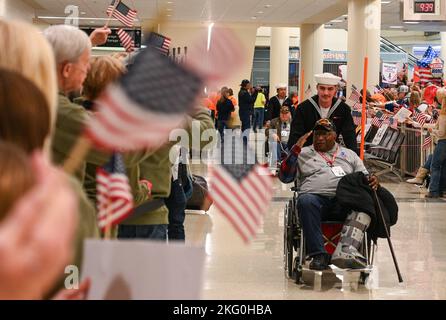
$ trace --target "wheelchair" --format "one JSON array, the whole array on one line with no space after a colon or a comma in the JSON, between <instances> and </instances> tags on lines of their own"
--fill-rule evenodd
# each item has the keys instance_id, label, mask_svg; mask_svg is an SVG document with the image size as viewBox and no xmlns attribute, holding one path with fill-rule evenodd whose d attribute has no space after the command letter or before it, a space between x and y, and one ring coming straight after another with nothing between
<instances>
[{"instance_id":1,"label":"wheelchair","mask_svg":"<svg viewBox=\"0 0 446 320\"><path fill-rule=\"evenodd\" d=\"M298 188L296 185L290 189L293 193L293 198L286 204L284 212L284 269L288 278L293 279L296 284L303 284L303 270L310 270L307 267L308 260L306 256L305 243L305 238L298 214L297 210ZM340 239L344 221L322 221L321 228L323 235L325 250L332 256ZM353 271L360 272L359 284L365 284L370 273L374 258L374 251L371 247L371 240L366 231L360 250L361 254L367 259L368 268ZM369 256L372 252L372 257Z\"/></svg>"}]
</instances>

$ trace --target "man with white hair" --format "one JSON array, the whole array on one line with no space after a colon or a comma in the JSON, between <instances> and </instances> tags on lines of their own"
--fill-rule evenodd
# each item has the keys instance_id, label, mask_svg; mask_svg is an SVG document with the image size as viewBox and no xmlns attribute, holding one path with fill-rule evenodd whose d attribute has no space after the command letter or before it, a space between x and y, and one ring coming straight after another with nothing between
<instances>
[{"instance_id":1,"label":"man with white hair","mask_svg":"<svg viewBox=\"0 0 446 320\"><path fill-rule=\"evenodd\" d=\"M290 150L302 136L311 131L318 120L326 118L332 120L337 128L336 132L337 136L342 135L346 147L351 150L357 153L358 151L355 132L355 127L351 113L351 108L341 99L336 99L337 87L341 78L329 73L324 73L315 75L317 86L317 95L311 97L300 104L296 111L292 121L290 137L288 143L288 149ZM313 145L312 137L310 137L304 146Z\"/></svg>"},{"instance_id":2,"label":"man with white hair","mask_svg":"<svg viewBox=\"0 0 446 320\"><path fill-rule=\"evenodd\" d=\"M273 97L269 100L268 107L268 116L267 120L271 120L279 117L280 115L280 111L283 106L288 106L290 109L292 116L294 113L294 109L292 101L287 96L287 87L289 87L285 84L278 84L277 86L276 84L277 95Z\"/></svg>"}]
</instances>

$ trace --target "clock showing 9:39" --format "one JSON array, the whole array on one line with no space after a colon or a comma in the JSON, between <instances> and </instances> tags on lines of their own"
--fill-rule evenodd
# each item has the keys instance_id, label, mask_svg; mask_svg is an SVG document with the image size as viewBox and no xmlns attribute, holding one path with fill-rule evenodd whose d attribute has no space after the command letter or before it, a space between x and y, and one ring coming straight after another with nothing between
<instances>
[{"instance_id":1,"label":"clock showing 9:39","mask_svg":"<svg viewBox=\"0 0 446 320\"><path fill-rule=\"evenodd\" d=\"M414 13L431 14L435 14L435 0L427 0L419 1L415 0L414 3Z\"/></svg>"}]
</instances>

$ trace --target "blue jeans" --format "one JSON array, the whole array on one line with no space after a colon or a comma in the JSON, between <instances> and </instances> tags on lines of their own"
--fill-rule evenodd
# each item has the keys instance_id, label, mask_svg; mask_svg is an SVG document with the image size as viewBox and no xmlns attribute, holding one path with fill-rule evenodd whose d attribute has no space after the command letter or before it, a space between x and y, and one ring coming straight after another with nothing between
<instances>
[{"instance_id":1,"label":"blue jeans","mask_svg":"<svg viewBox=\"0 0 446 320\"><path fill-rule=\"evenodd\" d=\"M287 142L279 142L281 143L277 143L277 161L281 161L282 159L282 149L286 152L288 152L288 149Z\"/></svg>"},{"instance_id":2,"label":"blue jeans","mask_svg":"<svg viewBox=\"0 0 446 320\"><path fill-rule=\"evenodd\" d=\"M154 240L158 240L167 241L167 225L119 225L118 232L118 239L137 239Z\"/></svg>"},{"instance_id":3,"label":"blue jeans","mask_svg":"<svg viewBox=\"0 0 446 320\"><path fill-rule=\"evenodd\" d=\"M169 210L168 218L169 220L168 231L168 235L169 241L176 240L185 241L184 220L185 222L185 212L187 200L182 185L181 186L178 179L172 182L171 188L171 192L169 196L165 201L166 205Z\"/></svg>"},{"instance_id":4,"label":"blue jeans","mask_svg":"<svg viewBox=\"0 0 446 320\"><path fill-rule=\"evenodd\" d=\"M254 108L254 119L253 128L254 132L257 132L257 126L260 130L261 129L263 128L264 116L264 108Z\"/></svg>"},{"instance_id":5,"label":"blue jeans","mask_svg":"<svg viewBox=\"0 0 446 320\"><path fill-rule=\"evenodd\" d=\"M432 162L433 154L430 154L423 167L424 168L430 171L431 170L431 166Z\"/></svg>"},{"instance_id":6,"label":"blue jeans","mask_svg":"<svg viewBox=\"0 0 446 320\"><path fill-rule=\"evenodd\" d=\"M440 140L434 150L431 167L431 179L429 187L429 192L434 195L438 196L441 192L445 191L446 181L446 140Z\"/></svg>"},{"instance_id":7,"label":"blue jeans","mask_svg":"<svg viewBox=\"0 0 446 320\"><path fill-rule=\"evenodd\" d=\"M323 253L327 253L324 247L324 242L321 227L321 221L325 221L329 219L335 221L344 221L349 214L349 210L341 208L336 204L335 198L330 198L314 194L300 194L297 203L297 208L305 237L306 248L308 256L312 256Z\"/></svg>"}]
</instances>

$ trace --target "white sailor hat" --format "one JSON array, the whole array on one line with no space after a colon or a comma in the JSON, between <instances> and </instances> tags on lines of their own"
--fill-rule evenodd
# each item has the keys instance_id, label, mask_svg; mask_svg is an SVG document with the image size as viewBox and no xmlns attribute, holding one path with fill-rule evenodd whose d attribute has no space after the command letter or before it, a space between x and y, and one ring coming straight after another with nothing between
<instances>
[{"instance_id":1,"label":"white sailor hat","mask_svg":"<svg viewBox=\"0 0 446 320\"><path fill-rule=\"evenodd\" d=\"M317 74L315 75L315 79L317 84L327 85L331 85L334 86L338 85L341 80L341 78L334 75L330 73L324 73L322 74Z\"/></svg>"},{"instance_id":2,"label":"white sailor hat","mask_svg":"<svg viewBox=\"0 0 446 320\"><path fill-rule=\"evenodd\" d=\"M279 83L281 84L278 84L274 87L277 89L286 88L284 89L288 88L288 85L284 83Z\"/></svg>"}]
</instances>

